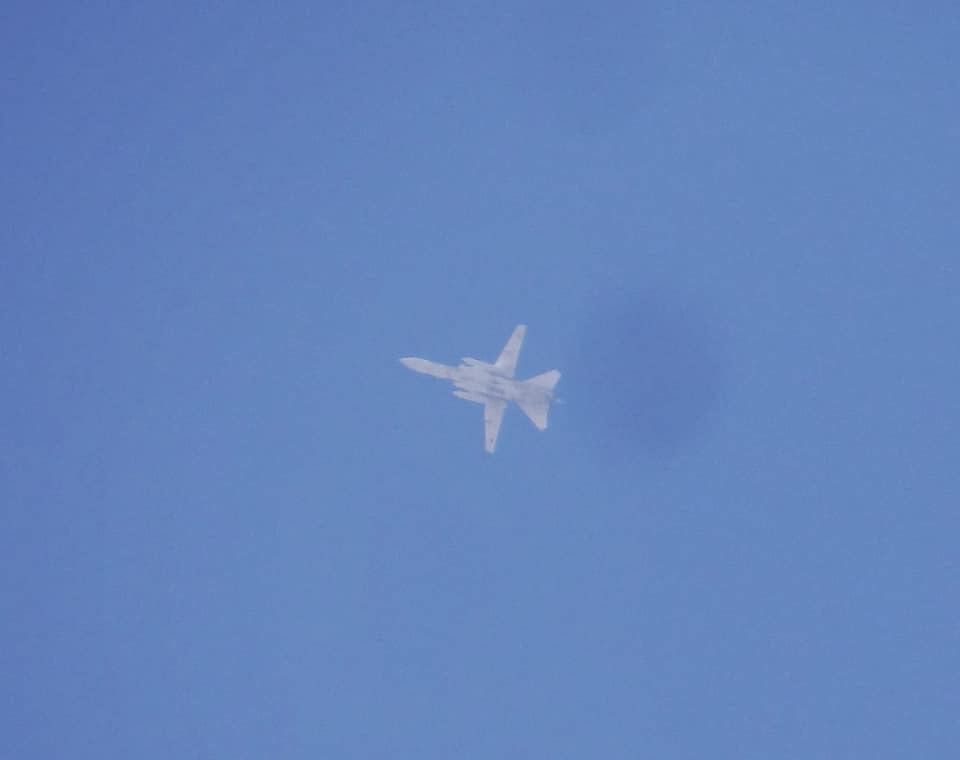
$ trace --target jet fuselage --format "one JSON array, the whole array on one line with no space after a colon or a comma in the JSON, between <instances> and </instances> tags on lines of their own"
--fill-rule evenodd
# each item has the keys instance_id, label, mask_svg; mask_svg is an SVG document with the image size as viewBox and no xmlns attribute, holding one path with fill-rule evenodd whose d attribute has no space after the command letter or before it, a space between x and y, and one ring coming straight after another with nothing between
<instances>
[{"instance_id":1,"label":"jet fuselage","mask_svg":"<svg viewBox=\"0 0 960 760\"><path fill-rule=\"evenodd\" d=\"M401 358L403 364L414 371L450 380L461 393L457 393L458 397L482 403L491 400L513 401L528 400L533 403L548 402L552 396L552 389L547 389L508 377L492 364L469 358L465 358L460 366L450 366L415 357Z\"/></svg>"}]
</instances>

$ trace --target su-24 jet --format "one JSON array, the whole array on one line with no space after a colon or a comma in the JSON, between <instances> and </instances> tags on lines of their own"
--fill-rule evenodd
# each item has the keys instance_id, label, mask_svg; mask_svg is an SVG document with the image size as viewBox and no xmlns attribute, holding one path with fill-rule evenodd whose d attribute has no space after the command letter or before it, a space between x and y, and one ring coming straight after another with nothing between
<instances>
[{"instance_id":1,"label":"su-24 jet","mask_svg":"<svg viewBox=\"0 0 960 760\"><path fill-rule=\"evenodd\" d=\"M547 427L548 411L554 388L562 374L555 369L525 380L514 380L515 369L526 330L526 325L517 325L496 361L492 364L468 357L463 358L460 366L449 366L414 357L407 357L399 359L406 367L417 372L452 381L456 388L454 396L484 405L485 449L490 453L494 452L503 416L508 402L514 401L540 431Z\"/></svg>"}]
</instances>

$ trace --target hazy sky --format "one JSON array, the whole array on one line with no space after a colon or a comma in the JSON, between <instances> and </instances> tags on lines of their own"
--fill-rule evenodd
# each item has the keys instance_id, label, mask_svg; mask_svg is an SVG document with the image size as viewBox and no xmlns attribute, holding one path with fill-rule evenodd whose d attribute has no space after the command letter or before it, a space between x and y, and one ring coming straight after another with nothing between
<instances>
[{"instance_id":1,"label":"hazy sky","mask_svg":"<svg viewBox=\"0 0 960 760\"><path fill-rule=\"evenodd\" d=\"M957 550L960 431L960 207L960 11L945 3L604 4L593 10L557 3L286 3L279 13L256 4L12 4L0 29L0 201L0 756L14 758L657 758L949 758L960 743L960 563ZM482 414L440 382L405 371L397 357L494 359L515 324L530 325L517 376L563 370L549 431L538 433L515 407L507 411L495 456L484 454Z\"/></svg>"}]
</instances>

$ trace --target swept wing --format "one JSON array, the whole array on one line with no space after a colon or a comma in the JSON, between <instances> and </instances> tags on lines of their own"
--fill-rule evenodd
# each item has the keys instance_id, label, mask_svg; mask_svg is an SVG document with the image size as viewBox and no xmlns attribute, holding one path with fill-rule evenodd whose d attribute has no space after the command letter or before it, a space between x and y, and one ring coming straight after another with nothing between
<instances>
[{"instance_id":1,"label":"swept wing","mask_svg":"<svg viewBox=\"0 0 960 760\"><path fill-rule=\"evenodd\" d=\"M495 363L495 367L508 377L513 377L515 372L518 358L525 334L526 326L521 324L516 327L504 347Z\"/></svg>"},{"instance_id":2,"label":"swept wing","mask_svg":"<svg viewBox=\"0 0 960 760\"><path fill-rule=\"evenodd\" d=\"M488 453L494 452L506 405L506 401L492 399L486 401L484 405L485 443L485 448Z\"/></svg>"}]
</instances>

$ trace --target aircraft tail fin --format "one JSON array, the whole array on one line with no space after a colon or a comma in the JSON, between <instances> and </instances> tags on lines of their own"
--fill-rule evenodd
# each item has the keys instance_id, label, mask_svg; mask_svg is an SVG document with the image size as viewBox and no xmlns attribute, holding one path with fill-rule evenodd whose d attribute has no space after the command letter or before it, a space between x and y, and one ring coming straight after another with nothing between
<instances>
[{"instance_id":1,"label":"aircraft tail fin","mask_svg":"<svg viewBox=\"0 0 960 760\"><path fill-rule=\"evenodd\" d=\"M549 404L546 399L538 399L533 401L527 400L518 400L517 404L524 413L539 430L543 430L547 428Z\"/></svg>"},{"instance_id":2,"label":"aircraft tail fin","mask_svg":"<svg viewBox=\"0 0 960 760\"><path fill-rule=\"evenodd\" d=\"M562 375L558 370L551 370L535 376L527 380L526 382L534 385L548 393L551 393Z\"/></svg>"},{"instance_id":3,"label":"aircraft tail fin","mask_svg":"<svg viewBox=\"0 0 960 760\"><path fill-rule=\"evenodd\" d=\"M518 400L517 403L520 408L539 430L543 430L547 428L550 397L555 386L560 379L561 373L555 369L531 378L524 382L537 388L540 392L531 397Z\"/></svg>"}]
</instances>

